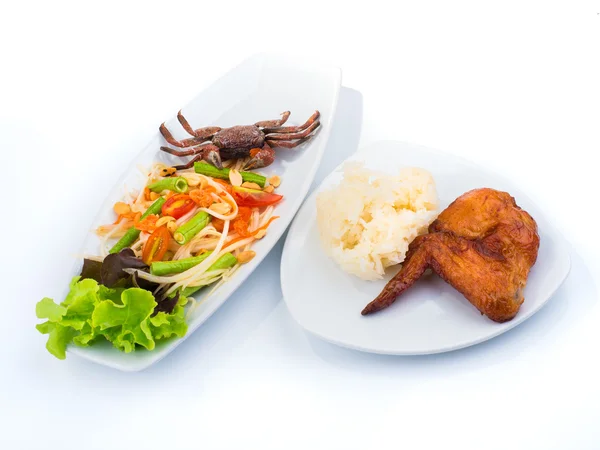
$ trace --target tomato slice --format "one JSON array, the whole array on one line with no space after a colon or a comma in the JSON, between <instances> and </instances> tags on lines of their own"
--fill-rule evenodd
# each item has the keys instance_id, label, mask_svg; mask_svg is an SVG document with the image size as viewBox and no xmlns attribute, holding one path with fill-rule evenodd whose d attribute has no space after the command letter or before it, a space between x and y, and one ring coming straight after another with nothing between
<instances>
[{"instance_id":1,"label":"tomato slice","mask_svg":"<svg viewBox=\"0 0 600 450\"><path fill-rule=\"evenodd\" d=\"M154 261L160 261L166 254L171 236L166 226L161 226L156 229L149 237L144 246L142 254L142 259L148 266Z\"/></svg>"},{"instance_id":2,"label":"tomato slice","mask_svg":"<svg viewBox=\"0 0 600 450\"><path fill-rule=\"evenodd\" d=\"M241 187L233 186L232 189L233 198L239 206L252 207L260 207L272 205L277 203L283 199L283 196L258 190L245 188Z\"/></svg>"},{"instance_id":3,"label":"tomato slice","mask_svg":"<svg viewBox=\"0 0 600 450\"><path fill-rule=\"evenodd\" d=\"M193 209L195 205L195 203L189 195L185 194L176 194L166 200L162 207L162 212L163 216L169 216L173 217L177 219L181 217Z\"/></svg>"}]
</instances>

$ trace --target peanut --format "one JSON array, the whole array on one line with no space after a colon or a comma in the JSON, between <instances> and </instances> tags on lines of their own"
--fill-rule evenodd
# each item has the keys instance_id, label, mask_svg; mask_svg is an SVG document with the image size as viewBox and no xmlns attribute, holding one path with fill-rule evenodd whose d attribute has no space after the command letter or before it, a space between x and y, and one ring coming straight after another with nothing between
<instances>
[{"instance_id":1,"label":"peanut","mask_svg":"<svg viewBox=\"0 0 600 450\"><path fill-rule=\"evenodd\" d=\"M261 189L259 185L255 183L251 182L243 182L241 186L245 188L259 190Z\"/></svg>"},{"instance_id":2,"label":"peanut","mask_svg":"<svg viewBox=\"0 0 600 450\"><path fill-rule=\"evenodd\" d=\"M234 169L231 169L229 173L229 179L231 184L238 187L242 185L242 177L238 170Z\"/></svg>"},{"instance_id":3,"label":"peanut","mask_svg":"<svg viewBox=\"0 0 600 450\"><path fill-rule=\"evenodd\" d=\"M271 185L267 186L263 189L264 192L271 193L274 191L274 187Z\"/></svg>"},{"instance_id":4,"label":"peanut","mask_svg":"<svg viewBox=\"0 0 600 450\"><path fill-rule=\"evenodd\" d=\"M214 203L208 208L212 211L213 211L218 214L226 214L231 210L231 206L228 203L222 202L218 203Z\"/></svg>"},{"instance_id":5,"label":"peanut","mask_svg":"<svg viewBox=\"0 0 600 450\"><path fill-rule=\"evenodd\" d=\"M185 178L187 181L189 186L195 187L199 185L206 184L206 182L200 175L193 173L182 173L181 176Z\"/></svg>"},{"instance_id":6,"label":"peanut","mask_svg":"<svg viewBox=\"0 0 600 450\"><path fill-rule=\"evenodd\" d=\"M266 234L266 230L265 229L261 229L256 233L255 238L256 239L258 240L263 238Z\"/></svg>"},{"instance_id":7,"label":"peanut","mask_svg":"<svg viewBox=\"0 0 600 450\"><path fill-rule=\"evenodd\" d=\"M178 228L178 227L175 221L168 221L167 224L167 228L169 232L170 232L172 236Z\"/></svg>"},{"instance_id":8,"label":"peanut","mask_svg":"<svg viewBox=\"0 0 600 450\"><path fill-rule=\"evenodd\" d=\"M150 200L154 201L158 199L161 196L158 193L154 192L150 192Z\"/></svg>"},{"instance_id":9,"label":"peanut","mask_svg":"<svg viewBox=\"0 0 600 450\"><path fill-rule=\"evenodd\" d=\"M237 259L240 264L244 264L248 262L254 258L256 256L256 252L255 252L251 250L247 250L249 251L244 251L239 253L237 257Z\"/></svg>"},{"instance_id":10,"label":"peanut","mask_svg":"<svg viewBox=\"0 0 600 450\"><path fill-rule=\"evenodd\" d=\"M160 218L159 218L156 223L156 227L159 227L163 225L167 224L171 221L175 221L175 218L171 216L164 216Z\"/></svg>"},{"instance_id":11,"label":"peanut","mask_svg":"<svg viewBox=\"0 0 600 450\"><path fill-rule=\"evenodd\" d=\"M127 203L121 202L116 202L113 208L114 212L118 215L123 215L127 214L131 212L131 208Z\"/></svg>"},{"instance_id":12,"label":"peanut","mask_svg":"<svg viewBox=\"0 0 600 450\"><path fill-rule=\"evenodd\" d=\"M281 179L279 176L275 175L269 179L269 184L275 188L279 187L281 183Z\"/></svg>"}]
</instances>

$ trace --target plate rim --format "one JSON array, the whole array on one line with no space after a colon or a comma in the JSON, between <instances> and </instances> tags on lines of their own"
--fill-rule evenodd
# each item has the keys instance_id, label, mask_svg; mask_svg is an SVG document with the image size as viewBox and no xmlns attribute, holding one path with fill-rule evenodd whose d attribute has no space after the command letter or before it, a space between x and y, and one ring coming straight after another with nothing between
<instances>
[{"instance_id":1,"label":"plate rim","mask_svg":"<svg viewBox=\"0 0 600 450\"><path fill-rule=\"evenodd\" d=\"M516 183L494 170L476 163L459 155L438 149L399 140L385 139L371 142L361 146L327 174L304 201L290 225L282 251L280 266L280 276L282 295L288 311L296 323L303 329L318 338L341 347L366 353L396 356L424 356L455 351L477 345L495 338L511 330L524 323L540 311L553 297L569 276L572 266L572 261L568 241L559 230L549 220L544 220L552 235L557 237L565 252L566 258L566 269L563 277L546 299L530 311L528 315L516 320L504 323L504 327L494 332L477 339L427 351L419 350L414 351L377 349L343 341L327 335L313 329L298 319L288 303L286 276L288 272L285 267L289 260L291 242L297 230L301 226L299 216L305 208L309 208L309 203L314 203L316 197L328 179L341 169L346 162L351 161L372 149L382 145L393 145L414 148L436 155L448 156L470 167L484 170L503 182L513 185L521 190L520 197L526 199L529 204L537 205L526 193L522 191Z\"/></svg>"},{"instance_id":2,"label":"plate rim","mask_svg":"<svg viewBox=\"0 0 600 450\"><path fill-rule=\"evenodd\" d=\"M243 275L237 274L238 285L198 323L188 323L188 330L185 336L173 340L169 350L160 352L149 351L153 356L143 360L130 358L131 363L123 364L117 360L107 360L99 358L86 347L79 347L72 344L67 345L67 352L92 362L125 372L136 372L144 370L160 361L172 352L208 320L242 286L245 281L271 252L288 229L309 193L313 181L319 168L330 137L332 128L338 105L342 79L342 69L338 66L325 64L314 58L305 57L292 59L282 53L270 52L260 52L247 57L224 72L216 78L210 81L192 97L181 109L186 108L213 85L245 65L255 60L264 63L268 61L283 65L292 61L296 70L302 65L305 69L307 64L314 70L326 70L330 73L333 90L332 100L330 106L330 122L327 127L321 130L319 134L324 135L322 144L316 154L316 162L306 174L299 189L300 194L292 205L287 225L281 228L277 233L272 246L268 251L257 256L254 268ZM158 131L149 137L147 143L133 156L128 165L113 186L109 194L99 207L88 228L93 229L93 225L97 223L110 201L112 192L123 184L132 171L136 166L136 162L145 154L146 148L157 135ZM71 269L72 276L76 276L81 265L79 261L75 261ZM88 235L82 241L81 248L85 247Z\"/></svg>"}]
</instances>

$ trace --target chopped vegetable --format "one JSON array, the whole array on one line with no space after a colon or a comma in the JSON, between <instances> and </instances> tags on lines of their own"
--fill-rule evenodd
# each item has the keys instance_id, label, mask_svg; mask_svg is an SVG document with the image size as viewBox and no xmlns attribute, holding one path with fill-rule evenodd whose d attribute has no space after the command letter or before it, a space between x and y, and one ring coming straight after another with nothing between
<instances>
[{"instance_id":1,"label":"chopped vegetable","mask_svg":"<svg viewBox=\"0 0 600 450\"><path fill-rule=\"evenodd\" d=\"M123 249L128 247L136 241L140 235L140 231L134 227L131 227L124 235L109 251L109 253L117 253ZM141 217L142 220L152 214L159 214L165 201L161 196L144 212Z\"/></svg>"},{"instance_id":2,"label":"chopped vegetable","mask_svg":"<svg viewBox=\"0 0 600 450\"><path fill-rule=\"evenodd\" d=\"M168 247L171 236L166 226L161 226L154 231L147 240L143 247L142 259L145 264L149 265L154 261L161 261L168 249Z\"/></svg>"},{"instance_id":3,"label":"chopped vegetable","mask_svg":"<svg viewBox=\"0 0 600 450\"><path fill-rule=\"evenodd\" d=\"M173 191L179 193L183 193L187 192L188 188L188 183L186 179L182 177L173 177L171 178L165 178L151 184L147 186L150 191L157 193L167 190Z\"/></svg>"},{"instance_id":4,"label":"chopped vegetable","mask_svg":"<svg viewBox=\"0 0 600 450\"><path fill-rule=\"evenodd\" d=\"M162 311L152 316L157 305L151 292L137 288L121 289L110 289L98 284L96 280L75 278L71 282L70 291L65 300L59 305L46 297L36 305L36 317L48 320L36 326L41 333L50 335L46 346L50 353L60 359L65 359L66 346L72 342L79 346L87 346L102 336L119 349L126 352L134 351L137 346L142 346L149 350L154 349L156 341L175 335L181 337L187 332L183 306L188 300L182 296L170 315Z\"/></svg>"},{"instance_id":5,"label":"chopped vegetable","mask_svg":"<svg viewBox=\"0 0 600 450\"><path fill-rule=\"evenodd\" d=\"M263 191L234 186L232 189L233 196L238 206L257 207L262 207L272 205L277 203L283 199L283 196L278 194L270 193Z\"/></svg>"},{"instance_id":6,"label":"chopped vegetable","mask_svg":"<svg viewBox=\"0 0 600 450\"><path fill-rule=\"evenodd\" d=\"M154 275L161 276L169 275L183 272L203 262L212 252L210 251L197 256L171 261L152 262L150 269L150 273ZM207 273L213 270L219 270L223 268L227 268L233 266L237 260L235 256L230 253L226 253L219 258L207 269Z\"/></svg>"},{"instance_id":7,"label":"chopped vegetable","mask_svg":"<svg viewBox=\"0 0 600 450\"><path fill-rule=\"evenodd\" d=\"M189 212L194 208L195 204L194 200L189 195L183 194L178 194L171 197L166 201L162 207L162 212L163 216L170 216L178 219L183 216Z\"/></svg>"},{"instance_id":8,"label":"chopped vegetable","mask_svg":"<svg viewBox=\"0 0 600 450\"><path fill-rule=\"evenodd\" d=\"M183 245L188 242L207 225L210 219L210 215L204 211L200 211L195 215L188 221L179 227L175 232L173 236L175 240L178 244Z\"/></svg>"},{"instance_id":9,"label":"chopped vegetable","mask_svg":"<svg viewBox=\"0 0 600 450\"><path fill-rule=\"evenodd\" d=\"M206 176L225 180L229 180L230 169L227 168L219 169L203 161L199 162L194 162L194 168L195 172ZM243 181L246 182L252 182L258 184L262 189L265 185L266 181L266 177L252 172L239 172Z\"/></svg>"}]
</instances>

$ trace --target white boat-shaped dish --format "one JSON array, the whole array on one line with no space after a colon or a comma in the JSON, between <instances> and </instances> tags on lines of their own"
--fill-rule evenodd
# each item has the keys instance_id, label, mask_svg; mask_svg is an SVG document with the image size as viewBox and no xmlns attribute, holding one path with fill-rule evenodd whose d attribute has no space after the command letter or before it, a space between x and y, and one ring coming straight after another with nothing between
<instances>
[{"instance_id":1,"label":"white boat-shaped dish","mask_svg":"<svg viewBox=\"0 0 600 450\"><path fill-rule=\"evenodd\" d=\"M287 124L294 125L302 124L316 109L321 112L321 126L315 137L296 149L278 149L276 162L259 172L269 176L279 175L283 181L277 192L284 195L284 201L277 205L275 214L280 217L270 227L266 237L252 245L257 254L252 261L242 266L233 277L206 298L202 298L210 289L201 290L194 297L201 302L189 317L187 337L205 322L235 291L262 261L283 234L305 197L321 160L329 136L341 82L341 72L338 68L321 66L297 58L260 54L245 61L218 80L182 108L186 117L195 127L217 125L221 127L252 124L260 120L277 119L283 111L290 110L292 114ZM125 371L141 370L160 360L185 340L185 337L158 344L153 351L140 350L127 354L119 351L105 341L84 348L69 345L68 352L104 365ZM144 179L137 166L149 167L156 160L173 164L180 160L160 151L159 147L166 144L158 132L136 158L107 198L94 222L93 227L114 221L111 205L122 198L125 189L142 188ZM99 254L99 238L91 233L84 243L82 253ZM187 137L173 114L166 124L177 138ZM77 265L74 275L78 274L81 265Z\"/></svg>"},{"instance_id":2,"label":"white boat-shaped dish","mask_svg":"<svg viewBox=\"0 0 600 450\"><path fill-rule=\"evenodd\" d=\"M362 149L348 160L367 162L367 167L391 173L403 166L421 167L431 172L435 180L442 210L461 194L475 188L488 187L509 192L516 200L517 204L530 213L537 222L540 244L538 258L530 273L524 293L525 300L517 316L509 322L496 323L483 316L457 291L435 275L425 276L405 293L391 306L373 315L361 316L361 310L376 297L397 269L389 268L383 281L364 281L342 271L322 250L316 219L316 197L319 192L339 182L343 176L337 169L329 175L303 205L290 228L284 247L281 266L282 290L286 304L292 316L304 329L325 340L348 348L381 354L412 355L437 353L459 349L485 341L501 334L522 323L545 305L568 275L570 268L570 259L567 243L548 218L516 185L494 173L455 156L418 146L392 141L383 141Z\"/></svg>"}]
</instances>

